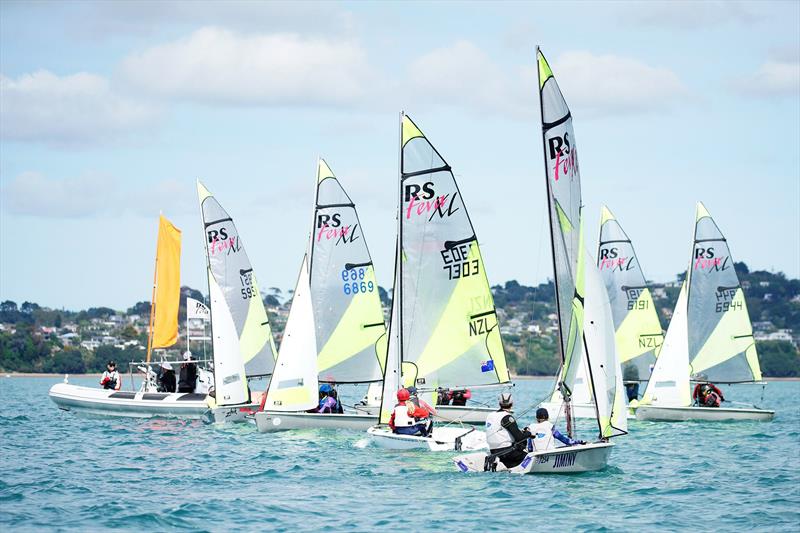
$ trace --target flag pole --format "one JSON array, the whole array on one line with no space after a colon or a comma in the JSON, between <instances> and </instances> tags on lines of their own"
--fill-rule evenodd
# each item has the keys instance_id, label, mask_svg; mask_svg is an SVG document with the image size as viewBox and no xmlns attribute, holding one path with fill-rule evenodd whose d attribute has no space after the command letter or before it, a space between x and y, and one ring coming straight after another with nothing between
<instances>
[{"instance_id":1,"label":"flag pole","mask_svg":"<svg viewBox=\"0 0 800 533\"><path fill-rule=\"evenodd\" d=\"M151 307L149 323L147 352L146 359L146 363L149 365L151 357L153 338L154 316L155 301L157 281L158 263L158 253L159 249L158 244L158 237L157 240L157 247L155 259L155 263L151 299ZM160 232L161 224L159 219L159 239L160 237Z\"/></svg>"}]
</instances>

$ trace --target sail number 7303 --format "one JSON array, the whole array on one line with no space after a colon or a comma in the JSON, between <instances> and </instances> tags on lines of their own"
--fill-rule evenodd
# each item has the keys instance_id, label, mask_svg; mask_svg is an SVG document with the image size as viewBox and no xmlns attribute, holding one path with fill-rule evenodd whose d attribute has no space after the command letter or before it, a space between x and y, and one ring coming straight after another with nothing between
<instances>
[{"instance_id":1,"label":"sail number 7303","mask_svg":"<svg viewBox=\"0 0 800 533\"><path fill-rule=\"evenodd\" d=\"M470 243L460 244L449 249L445 249L440 252L443 260L443 270L448 271L448 279L452 280L473 275L480 274L480 262L478 258L473 259L469 259Z\"/></svg>"}]
</instances>

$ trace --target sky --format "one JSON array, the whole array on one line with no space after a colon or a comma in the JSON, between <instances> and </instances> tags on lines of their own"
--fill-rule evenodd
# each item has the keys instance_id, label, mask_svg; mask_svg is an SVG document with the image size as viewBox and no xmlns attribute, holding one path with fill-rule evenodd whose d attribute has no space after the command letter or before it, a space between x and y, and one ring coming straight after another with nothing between
<instances>
[{"instance_id":1,"label":"sky","mask_svg":"<svg viewBox=\"0 0 800 533\"><path fill-rule=\"evenodd\" d=\"M601 205L607 204L631 238L648 279L668 282L688 265L696 201L703 201L728 240L735 260L800 278L800 3L796 2L345 2L58 2L0 1L0 298L70 309L104 306L123 309L150 296L159 212L183 230L182 283L205 290L204 249L194 180L200 179L233 217L263 289L292 289L307 242L317 157L324 157L356 204L381 286L391 287L396 226L399 111L408 113L452 167L480 241L490 283L534 284L552 277L534 50L540 44L571 109L580 156L587 243L596 240Z\"/></svg>"}]
</instances>

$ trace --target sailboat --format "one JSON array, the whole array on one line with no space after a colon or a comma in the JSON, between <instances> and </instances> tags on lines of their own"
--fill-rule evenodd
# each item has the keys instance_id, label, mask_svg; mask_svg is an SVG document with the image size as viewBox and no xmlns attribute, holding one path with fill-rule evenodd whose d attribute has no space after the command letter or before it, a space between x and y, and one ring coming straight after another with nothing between
<instances>
[{"instance_id":1,"label":"sailboat","mask_svg":"<svg viewBox=\"0 0 800 533\"><path fill-rule=\"evenodd\" d=\"M255 274L234 221L204 185L198 181L197 188L203 225L206 254L207 278L209 287L214 377L214 394L207 398L209 411L204 415L207 422L241 421L260 405L262 397L251 392L250 382L270 377L274 369L276 352L270 323L259 290Z\"/></svg>"},{"instance_id":2,"label":"sailboat","mask_svg":"<svg viewBox=\"0 0 800 533\"><path fill-rule=\"evenodd\" d=\"M575 431L574 416L571 401L579 368L583 360L598 428L598 437L595 442L540 451L530 451L519 465L508 469L494 456L481 453L463 455L453 459L455 464L462 472L503 471L522 474L541 473L568 473L600 470L606 466L614 444L609 438L627 433L627 423L619 373L619 362L615 344L613 323L607 291L583 244L583 229L580 176L571 114L546 60L537 47L537 55L544 155L558 321L558 344L562 362L558 377L557 387L564 402L550 418L556 420L564 413L568 435L572 437Z\"/></svg>"},{"instance_id":3,"label":"sailboat","mask_svg":"<svg viewBox=\"0 0 800 533\"><path fill-rule=\"evenodd\" d=\"M152 296L146 361L130 364L130 384L134 386L133 371L135 366L146 374L138 390L121 390L121 382L119 389L109 389L77 386L69 383L66 377L63 383L56 384L49 390L49 397L62 410L104 415L132 417L149 417L158 416L196 419L201 417L206 409L206 393L166 393L157 391L151 358L154 350L174 345L178 337L178 313L180 294L180 271L181 231L161 214L159 221ZM120 371L120 380L124 382L125 370Z\"/></svg>"},{"instance_id":4,"label":"sailboat","mask_svg":"<svg viewBox=\"0 0 800 533\"><path fill-rule=\"evenodd\" d=\"M690 382L738 383L759 382L762 377L751 323L742 287L737 276L727 241L703 204L698 202L691 259L662 348L644 395L636 412L636 418L642 420L671 421L696 420L712 421L729 420L772 420L775 411L756 408L704 407L693 405Z\"/></svg>"},{"instance_id":5,"label":"sailboat","mask_svg":"<svg viewBox=\"0 0 800 533\"><path fill-rule=\"evenodd\" d=\"M601 210L601 218L596 265L603 279L611 305L617 350L622 367L621 372L631 409L638 406L638 390L641 382L646 382L654 365L658 352L663 341L663 334L651 294L631 241L611 211L604 205ZM595 414L585 364L580 364L572 394L572 410L574 418L594 418ZM542 404L550 410L563 401L557 386L550 401ZM634 418L632 410L628 414L628 418Z\"/></svg>"},{"instance_id":6,"label":"sailboat","mask_svg":"<svg viewBox=\"0 0 800 533\"><path fill-rule=\"evenodd\" d=\"M355 206L325 161L318 159L312 229L296 286L275 372L271 380L263 410L256 413L255 420L259 431L266 432L303 428L339 428L364 430L377 422L377 406L340 414L306 412L318 406L318 387L320 382L338 385L345 384L376 384L381 382L386 354L386 331L374 268Z\"/></svg>"},{"instance_id":7,"label":"sailboat","mask_svg":"<svg viewBox=\"0 0 800 533\"><path fill-rule=\"evenodd\" d=\"M400 167L397 242L392 312L389 333L389 346L383 388L380 424L368 430L372 438L379 446L396 449L428 448L433 449L475 449L485 446L484 433L456 426L434 428L431 438L394 434L387 426L395 401L397 391L404 386L414 386L432 403L440 390L461 390L469 388L506 386L510 380L496 312L477 237L451 168L408 115L400 114Z\"/></svg>"}]
</instances>

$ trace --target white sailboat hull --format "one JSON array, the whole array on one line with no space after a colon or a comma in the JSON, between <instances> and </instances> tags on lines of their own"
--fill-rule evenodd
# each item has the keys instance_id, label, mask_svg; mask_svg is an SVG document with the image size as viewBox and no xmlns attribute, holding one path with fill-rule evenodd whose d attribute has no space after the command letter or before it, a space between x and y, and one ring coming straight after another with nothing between
<instances>
[{"instance_id":1,"label":"white sailboat hull","mask_svg":"<svg viewBox=\"0 0 800 533\"><path fill-rule=\"evenodd\" d=\"M78 386L66 383L57 383L49 390L49 396L59 409L97 415L133 417L137 418L160 417L169 417L191 419L200 419L208 407L205 394L183 393L150 393L126 391L118 391Z\"/></svg>"},{"instance_id":2,"label":"white sailboat hull","mask_svg":"<svg viewBox=\"0 0 800 533\"><path fill-rule=\"evenodd\" d=\"M469 451L487 449L485 433L471 428L454 428L448 427L434 428L432 437L426 437L397 434L393 433L390 428L383 426L372 426L367 431L373 442L381 448L402 451L418 450L439 451Z\"/></svg>"},{"instance_id":3,"label":"white sailboat hull","mask_svg":"<svg viewBox=\"0 0 800 533\"><path fill-rule=\"evenodd\" d=\"M689 406L681 407L675 407L644 405L639 405L635 415L638 420L657 421L687 421L691 420L712 421L741 421L745 420L756 421L769 421L773 419L775 412L771 410L765 410L753 408L718 408Z\"/></svg>"},{"instance_id":4,"label":"white sailboat hull","mask_svg":"<svg viewBox=\"0 0 800 533\"><path fill-rule=\"evenodd\" d=\"M571 405L573 417L577 419L596 419L597 417L595 405L588 403L577 403L573 402ZM558 413L562 408L561 403L551 402L542 402L539 406L547 409L552 418L554 418L554 413ZM636 418L634 414L628 410L627 419L634 419Z\"/></svg>"},{"instance_id":5,"label":"white sailboat hull","mask_svg":"<svg viewBox=\"0 0 800 533\"><path fill-rule=\"evenodd\" d=\"M558 448L552 450L528 453L525 459L518 466L508 469L498 460L496 466L496 471L517 474L563 474L589 472L602 470L607 466L610 455L614 445L612 442L599 442ZM459 456L452 459L461 472L484 472L486 453L474 453Z\"/></svg>"},{"instance_id":6,"label":"white sailboat hull","mask_svg":"<svg viewBox=\"0 0 800 533\"><path fill-rule=\"evenodd\" d=\"M203 422L210 424L239 423L246 422L260 407L260 403L252 403L248 404L243 404L232 406L217 406L206 410L202 417Z\"/></svg>"},{"instance_id":7,"label":"white sailboat hull","mask_svg":"<svg viewBox=\"0 0 800 533\"><path fill-rule=\"evenodd\" d=\"M377 421L377 416L366 414L333 414L298 412L260 411L254 417L258 430L263 433L302 429L343 429L363 431L374 425Z\"/></svg>"}]
</instances>

